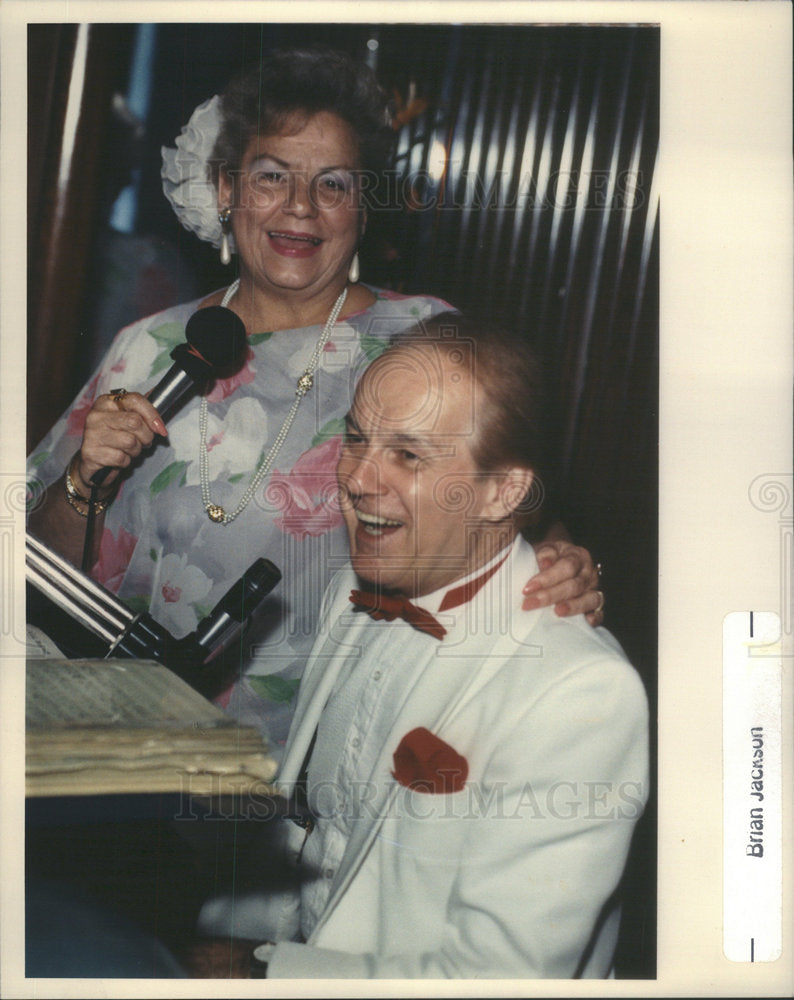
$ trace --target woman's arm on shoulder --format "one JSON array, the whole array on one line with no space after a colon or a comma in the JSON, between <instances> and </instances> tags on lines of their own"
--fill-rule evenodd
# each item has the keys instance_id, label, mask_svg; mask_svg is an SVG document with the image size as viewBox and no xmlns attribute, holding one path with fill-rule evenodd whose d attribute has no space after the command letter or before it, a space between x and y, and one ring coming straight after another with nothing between
<instances>
[{"instance_id":1,"label":"woman's arm on shoulder","mask_svg":"<svg viewBox=\"0 0 794 1000\"><path fill-rule=\"evenodd\" d=\"M562 617L584 614L591 625L597 625L603 622L604 594L599 588L600 578L600 566L595 565L589 551L573 542L562 524L555 522L542 540L533 543L540 570L524 587L524 610L553 605L557 614Z\"/></svg>"}]
</instances>

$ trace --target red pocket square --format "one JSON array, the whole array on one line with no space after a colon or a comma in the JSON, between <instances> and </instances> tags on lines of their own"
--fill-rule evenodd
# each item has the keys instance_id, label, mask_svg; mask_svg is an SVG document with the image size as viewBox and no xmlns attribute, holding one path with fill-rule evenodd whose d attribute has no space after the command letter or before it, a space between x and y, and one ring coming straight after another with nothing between
<instances>
[{"instance_id":1,"label":"red pocket square","mask_svg":"<svg viewBox=\"0 0 794 1000\"><path fill-rule=\"evenodd\" d=\"M393 777L401 784L415 791L436 794L448 794L463 790L468 773L468 764L465 758L459 754L455 750L424 727L413 730L404 736L393 756L394 762Z\"/></svg>"}]
</instances>

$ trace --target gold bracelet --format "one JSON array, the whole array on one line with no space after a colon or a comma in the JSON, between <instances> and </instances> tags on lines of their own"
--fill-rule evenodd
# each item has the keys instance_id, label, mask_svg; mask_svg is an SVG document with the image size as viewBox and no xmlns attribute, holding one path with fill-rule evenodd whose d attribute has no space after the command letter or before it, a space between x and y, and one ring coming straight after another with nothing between
<instances>
[{"instance_id":1,"label":"gold bracelet","mask_svg":"<svg viewBox=\"0 0 794 1000\"><path fill-rule=\"evenodd\" d=\"M67 501L80 516L87 517L90 503L67 493ZM97 514L105 510L109 505L111 501L96 501L94 504L94 513ZM85 509L82 509L77 505L82 502L85 506Z\"/></svg>"},{"instance_id":2,"label":"gold bracelet","mask_svg":"<svg viewBox=\"0 0 794 1000\"><path fill-rule=\"evenodd\" d=\"M79 501L72 496L67 493L67 501L80 516L87 518L88 514L88 504L85 505L85 509L81 509L79 505Z\"/></svg>"},{"instance_id":3,"label":"gold bracelet","mask_svg":"<svg viewBox=\"0 0 794 1000\"><path fill-rule=\"evenodd\" d=\"M89 504L90 500L79 493L74 485L71 475L71 470L76 456L74 456L67 467L65 479L66 489L67 495L71 498L81 501L85 504Z\"/></svg>"},{"instance_id":4,"label":"gold bracelet","mask_svg":"<svg viewBox=\"0 0 794 1000\"><path fill-rule=\"evenodd\" d=\"M77 453L75 453L67 468L65 476L65 484L67 499L70 504L80 516L87 517L89 508L91 504L90 499L83 496L79 493L74 485L71 475L71 470L74 462L77 457ZM112 492L111 495L102 500L96 500L93 504L93 509L95 514L101 513L112 503L113 497ZM81 510L77 503L83 504L86 510Z\"/></svg>"}]
</instances>

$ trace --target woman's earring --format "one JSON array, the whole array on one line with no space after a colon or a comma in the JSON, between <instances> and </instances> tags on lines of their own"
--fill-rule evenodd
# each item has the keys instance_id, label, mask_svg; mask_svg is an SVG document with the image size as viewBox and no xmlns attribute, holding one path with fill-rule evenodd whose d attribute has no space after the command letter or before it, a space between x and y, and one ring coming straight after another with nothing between
<instances>
[{"instance_id":1,"label":"woman's earring","mask_svg":"<svg viewBox=\"0 0 794 1000\"><path fill-rule=\"evenodd\" d=\"M359 261L359 256L357 250L352 259L349 269L348 278L351 283L355 283L358 282L360 274Z\"/></svg>"},{"instance_id":2,"label":"woman's earring","mask_svg":"<svg viewBox=\"0 0 794 1000\"><path fill-rule=\"evenodd\" d=\"M229 233L231 226L231 207L226 207L220 211L218 216L222 231L220 246L220 260L223 265L228 265L231 261L231 254L229 240Z\"/></svg>"}]
</instances>

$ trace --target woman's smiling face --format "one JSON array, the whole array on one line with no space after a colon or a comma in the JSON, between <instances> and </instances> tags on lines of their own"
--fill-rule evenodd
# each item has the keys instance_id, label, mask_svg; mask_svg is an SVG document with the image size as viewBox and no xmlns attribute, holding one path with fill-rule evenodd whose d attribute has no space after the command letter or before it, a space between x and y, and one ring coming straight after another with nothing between
<instances>
[{"instance_id":1,"label":"woman's smiling face","mask_svg":"<svg viewBox=\"0 0 794 1000\"><path fill-rule=\"evenodd\" d=\"M219 205L232 205L232 225L243 272L261 289L273 292L293 292L305 298L344 286L350 262L363 231L364 217L360 202L358 146L352 128L343 120L331 112L320 112L307 118L294 132L252 138L244 155L239 175L232 179L222 170L219 182Z\"/></svg>"}]
</instances>

